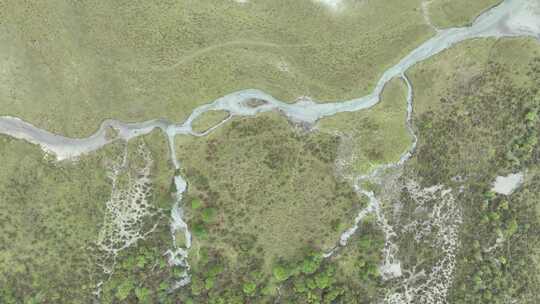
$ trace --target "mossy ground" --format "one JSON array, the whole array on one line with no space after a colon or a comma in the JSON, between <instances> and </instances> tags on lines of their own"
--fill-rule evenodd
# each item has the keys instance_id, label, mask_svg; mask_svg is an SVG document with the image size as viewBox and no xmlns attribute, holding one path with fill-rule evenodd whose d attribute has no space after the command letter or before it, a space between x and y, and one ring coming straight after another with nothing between
<instances>
[{"instance_id":1,"label":"mossy ground","mask_svg":"<svg viewBox=\"0 0 540 304\"><path fill-rule=\"evenodd\" d=\"M433 34L423 19L419 0L389 1L344 1L342 10L336 11L312 0L276 1L253 0L242 4L235 1L189 1L69 2L63 1L29 2L3 1L0 7L0 55L0 114L20 117L42 128L69 136L87 136L96 130L103 119L111 118L134 122L162 117L177 122L184 120L194 107L239 89L256 88L264 90L282 100L292 101L299 96L307 95L322 101L358 97L369 92L383 71Z\"/></svg>"}]
</instances>

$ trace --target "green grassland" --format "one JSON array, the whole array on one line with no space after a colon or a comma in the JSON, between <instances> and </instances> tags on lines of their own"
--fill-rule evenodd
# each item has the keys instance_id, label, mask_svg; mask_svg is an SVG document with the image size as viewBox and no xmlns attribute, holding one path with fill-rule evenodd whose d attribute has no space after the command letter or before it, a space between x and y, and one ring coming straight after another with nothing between
<instances>
[{"instance_id":1,"label":"green grassland","mask_svg":"<svg viewBox=\"0 0 540 304\"><path fill-rule=\"evenodd\" d=\"M55 162L36 146L0 135L0 303L91 303L99 281L100 303L376 303L400 281L383 281L379 272L384 235L372 217L365 218L356 234L328 260L321 257L333 247L367 201L355 192L345 177L368 173L381 164L396 162L412 141L406 125L407 86L398 78L386 85L380 103L367 110L324 118L312 128L292 123L274 111L249 118L236 117L204 138L176 136L176 151L188 188L183 200L185 215L194 239L189 258L192 283L172 292L173 282L182 277L182 268L169 265L165 252L172 247L169 226L173 172L166 138L158 132L124 143L119 141L74 161ZM243 88L260 88L288 102L304 94L323 101L355 97L370 91L381 72L433 33L422 18L421 1L344 1L344 6L335 11L314 1L177 1L67 2L63 1L31 2L9 0L0 4L0 115L15 115L55 132L73 136L90 135L104 118L138 121L159 117L181 121L198 105ZM385 208L398 201L403 209L386 214L398 235L399 257L404 269L417 264L428 271L442 254L439 247L417 243L401 227L427 214L415 214L417 204L407 186L412 180L423 188L438 185L451 189L463 217L455 277L448 301L452 303L539 303L540 272L533 271L540 258L540 144L540 44L532 39L475 39L458 45L416 65L407 74L414 88L414 127L419 139L416 153L403 169L390 172L380 183L369 181ZM499 1L460 1L432 0L429 5L430 17L438 27L466 25L480 12ZM115 189L125 190L120 196L146 188L132 188L133 182L145 176L144 166L149 166L150 192L145 196L149 203L143 213L130 212L130 205L109 205ZM146 236L115 255L98 245L122 246L111 209L138 218L127 226ZM495 176L524 171L526 181L513 195L499 195L490 191ZM200 133L225 118L226 112L208 112L193 123ZM500 238L503 244L489 250Z\"/></svg>"},{"instance_id":2,"label":"green grassland","mask_svg":"<svg viewBox=\"0 0 540 304\"><path fill-rule=\"evenodd\" d=\"M525 116L527 111L534 109L538 98L532 93L526 93L525 89L534 91L537 79L533 77L535 60L540 54L540 45L531 39L516 39L494 40L490 39L471 41L449 50L436 57L414 67L410 74L415 90L416 125L420 131L424 130L425 134L420 134L419 145L421 151L423 143L443 141L444 137L440 132L450 132L452 137L460 133L461 145L447 143L430 149L430 153L425 153L416 159L417 165L438 169L434 174L432 183L449 183L453 177L471 173L470 177L479 181L476 175L483 170L482 179L493 178L489 173L504 175L524 166L523 161L508 162L507 158L520 158L526 156L534 143L534 135L528 133L527 127L521 121ZM445 110L450 117L443 122L427 120L436 118L435 114ZM449 159L443 158L437 154L448 155ZM454 165L452 161L459 159ZM476 112L480 117L473 116Z\"/></svg>"},{"instance_id":3,"label":"green grassland","mask_svg":"<svg viewBox=\"0 0 540 304\"><path fill-rule=\"evenodd\" d=\"M345 112L320 120L316 127L322 131L339 135L341 139L340 159L347 163L341 173L345 175L351 175L367 174L380 165L396 162L412 143L412 139L406 126L407 88L404 82L400 79L394 79L384 89L381 100L377 105L367 110L349 113Z\"/></svg>"},{"instance_id":4,"label":"green grassland","mask_svg":"<svg viewBox=\"0 0 540 304\"><path fill-rule=\"evenodd\" d=\"M0 303L91 303L97 283L106 279L101 263L111 263L95 244L104 226L104 219L107 213L106 204L112 193L109 166L123 156L124 144L119 142L108 146L98 152L83 156L75 161L55 162L36 146L2 136L0 140L0 157L2 165L0 176L0 284ZM134 147L144 141L154 159L151 171L153 193L149 199L153 205L164 210L150 221L155 222L162 217L165 224L166 208L170 208L169 186L172 175L167 157L167 146L165 137L156 132L146 137L129 143L128 154L128 170L132 171L141 165ZM165 233L170 244L170 236L167 231L157 229L151 236L162 239ZM118 187L129 182L130 177L121 175ZM116 262L120 263L124 260L119 257Z\"/></svg>"},{"instance_id":5,"label":"green grassland","mask_svg":"<svg viewBox=\"0 0 540 304\"><path fill-rule=\"evenodd\" d=\"M299 96L308 95L317 100L339 100L363 95L371 90L381 73L433 34L423 19L419 0L371 1L344 1L342 9L334 10L312 0L286 1L253 0L243 4L228 0L212 1L125 1L117 2L95 1L71 2L60 0L35 2L10 0L0 3L0 115L18 116L40 127L69 136L86 136L95 131L102 119L111 118L127 121L139 121L161 117L176 121L184 120L194 107L236 90L251 88L262 89L285 101L292 101Z\"/></svg>"},{"instance_id":6,"label":"green grassland","mask_svg":"<svg viewBox=\"0 0 540 304\"><path fill-rule=\"evenodd\" d=\"M540 274L530 267L538 257L540 248L538 206L538 164L540 153L538 142L540 99L540 47L536 41L525 39L513 39L495 40L471 40L414 67L409 74L415 89L415 124L418 130L419 142L416 155L406 167L407 177L416 179L425 187L442 184L453 189L463 214L463 224L460 232L461 246L458 253L456 275L449 299L450 303L506 303L510 301L521 303L535 303L539 301L537 289L540 279ZM505 175L512 172L524 172L527 176L525 184L511 195L500 195L490 191L492 183L497 175ZM429 256L438 253L425 250L407 252L406 247L402 247L402 255ZM502 244L494 247L497 239L502 240Z\"/></svg>"},{"instance_id":7,"label":"green grassland","mask_svg":"<svg viewBox=\"0 0 540 304\"><path fill-rule=\"evenodd\" d=\"M503 0L476 0L472 1L468 0L430 0L428 6L428 10L431 20L436 27L443 28L465 26L471 24L477 16L487 9L488 9L498 4Z\"/></svg>"},{"instance_id":8,"label":"green grassland","mask_svg":"<svg viewBox=\"0 0 540 304\"><path fill-rule=\"evenodd\" d=\"M218 124L228 117L229 113L225 111L209 111L204 113L200 116L195 119L192 124L193 131L201 133L206 131Z\"/></svg>"},{"instance_id":9,"label":"green grassland","mask_svg":"<svg viewBox=\"0 0 540 304\"><path fill-rule=\"evenodd\" d=\"M0 302L7 303L39 303L45 301L56 301L69 298L79 303L88 303L93 288L99 278L96 274L97 267L89 245L97 235L104 209L104 204L111 190L102 164L103 160L114 147L95 155L84 157L75 163L54 163L44 156L38 147L2 136L0 145L2 164L0 188L1 244L0 266L2 270L0 276Z\"/></svg>"},{"instance_id":10,"label":"green grassland","mask_svg":"<svg viewBox=\"0 0 540 304\"><path fill-rule=\"evenodd\" d=\"M216 292L231 289L231 276L238 279L232 281L242 282L251 278L261 285L257 292L257 296L275 295L275 281L271 279L273 266L280 261L290 261L303 256L308 249L324 253L336 244L341 232L350 225L356 211L363 203L349 184L334 175L334 163L337 153L338 137L318 132L307 132L291 125L276 113L267 113L255 118L235 119L205 138L177 137L177 153L183 167L182 171L190 186L185 200L187 206L186 211L194 237L194 245L191 256L194 267L195 279L192 291L199 300L214 296ZM213 262L223 265L228 275L216 281L216 288L198 290L198 276L205 276L206 264Z\"/></svg>"},{"instance_id":11,"label":"green grassland","mask_svg":"<svg viewBox=\"0 0 540 304\"><path fill-rule=\"evenodd\" d=\"M503 62L507 69L516 71L511 76L508 86L512 84L520 86L525 85L530 86L534 81L525 70L533 58L539 55L540 49L537 42L532 39L477 39L464 42L453 48L449 49L434 57L416 65L407 73L413 82L414 90L414 111L417 117L426 112L433 111L441 107L445 102L452 86L471 92L476 88L471 84L476 84L475 80L479 78L491 61L498 63Z\"/></svg>"}]
</instances>

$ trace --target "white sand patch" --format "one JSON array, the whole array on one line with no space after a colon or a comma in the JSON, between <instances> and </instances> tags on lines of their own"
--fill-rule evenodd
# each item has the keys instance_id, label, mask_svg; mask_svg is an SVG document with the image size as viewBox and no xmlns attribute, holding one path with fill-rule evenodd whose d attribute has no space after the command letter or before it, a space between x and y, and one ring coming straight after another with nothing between
<instances>
[{"instance_id":1,"label":"white sand patch","mask_svg":"<svg viewBox=\"0 0 540 304\"><path fill-rule=\"evenodd\" d=\"M277 69L282 72L289 72L289 64L288 66L287 62L285 62L281 61L277 63Z\"/></svg>"},{"instance_id":2,"label":"white sand patch","mask_svg":"<svg viewBox=\"0 0 540 304\"><path fill-rule=\"evenodd\" d=\"M425 267L421 261L402 270L403 274L398 291L387 295L384 301L385 304L447 303L447 298L453 283L459 240L459 228L462 223L462 215L459 206L455 200L451 190L441 185L422 189L415 181L411 181L405 186L414 202L416 207L414 211L415 217L400 229L400 233L414 235L414 243L418 246L430 246L438 256L432 265Z\"/></svg>"},{"instance_id":3,"label":"white sand patch","mask_svg":"<svg viewBox=\"0 0 540 304\"><path fill-rule=\"evenodd\" d=\"M434 24L431 19L430 13L429 11L429 7L431 4L433 0L425 0L421 3L422 13L422 14L426 23L427 24L436 31L438 31L438 29Z\"/></svg>"},{"instance_id":4,"label":"white sand patch","mask_svg":"<svg viewBox=\"0 0 540 304\"><path fill-rule=\"evenodd\" d=\"M341 5L343 1L341 0L314 0L314 1L322 4L332 9L337 10Z\"/></svg>"},{"instance_id":5,"label":"white sand patch","mask_svg":"<svg viewBox=\"0 0 540 304\"><path fill-rule=\"evenodd\" d=\"M137 148L137 158L131 160L131 166L126 145L122 158L110 164L111 168L108 175L112 183L112 190L110 199L106 203L106 208L103 223L96 242L97 247L103 254L100 258L99 264L107 274L111 274L114 269L118 253L142 240L157 227L157 220L153 217L158 216L158 210L151 202L153 186L151 176L151 169L153 165L153 160L150 152L142 142ZM145 228L144 221L156 221L152 228ZM139 166L136 161L141 162Z\"/></svg>"},{"instance_id":6,"label":"white sand patch","mask_svg":"<svg viewBox=\"0 0 540 304\"><path fill-rule=\"evenodd\" d=\"M397 278L402 276L402 271L401 264L399 261L391 264L385 264L381 265L380 269L381 275L382 273L384 277L391 279L392 278Z\"/></svg>"},{"instance_id":7,"label":"white sand patch","mask_svg":"<svg viewBox=\"0 0 540 304\"><path fill-rule=\"evenodd\" d=\"M521 173L510 174L506 176L498 176L495 181L493 185L492 191L501 194L508 195L512 193L516 189L520 186L523 181L523 173L519 172Z\"/></svg>"}]
</instances>

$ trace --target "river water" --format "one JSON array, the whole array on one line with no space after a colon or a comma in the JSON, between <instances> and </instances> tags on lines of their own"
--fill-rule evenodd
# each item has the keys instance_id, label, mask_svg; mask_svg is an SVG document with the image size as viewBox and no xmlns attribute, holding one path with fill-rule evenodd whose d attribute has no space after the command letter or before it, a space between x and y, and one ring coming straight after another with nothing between
<instances>
[{"instance_id":1,"label":"river water","mask_svg":"<svg viewBox=\"0 0 540 304\"><path fill-rule=\"evenodd\" d=\"M151 120L139 123L125 123L115 120L105 120L96 133L86 138L68 138L38 128L18 118L12 117L0 117L0 134L4 134L39 145L44 151L55 155L58 160L70 159L94 151L119 138L126 140L149 133L156 128L163 130L168 135L171 154L176 170L181 167L174 154L174 137L181 134L203 136L220 126L223 122L202 134L193 131L192 122L207 111L222 110L229 112L233 116L252 116L262 112L278 110L293 121L311 124L321 118L334 115L341 112L351 112L370 108L379 102L384 86L394 77L402 77L406 80L409 90L408 123L412 109L412 87L404 74L410 67L439 53L458 43L469 39L491 37L509 37L528 36L540 39L540 0L505 0L499 5L481 14L469 27L441 29L431 38L412 51L395 65L386 70L380 78L371 94L351 100L331 103L317 103L308 98L303 98L292 104L278 100L266 92L255 89L242 90L224 96L210 103L197 107L185 122L176 124L162 119ZM178 192L177 202L173 209L171 231L184 230L187 241L192 238L182 218L182 212L179 203L188 183L178 175L175 180ZM176 264L184 263L186 252L179 248L171 259ZM107 137L107 132L112 126L119 134L114 138ZM339 241L344 244L355 229L348 231ZM408 160L412 150L408 150L403 156L398 164ZM254 107L253 100L259 101Z\"/></svg>"}]
</instances>

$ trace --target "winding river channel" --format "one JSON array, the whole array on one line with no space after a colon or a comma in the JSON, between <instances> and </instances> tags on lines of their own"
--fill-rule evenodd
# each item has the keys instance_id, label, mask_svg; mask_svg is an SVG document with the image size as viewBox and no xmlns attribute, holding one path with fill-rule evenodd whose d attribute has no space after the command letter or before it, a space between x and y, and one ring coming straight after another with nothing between
<instances>
[{"instance_id":1,"label":"winding river channel","mask_svg":"<svg viewBox=\"0 0 540 304\"><path fill-rule=\"evenodd\" d=\"M67 138L38 128L18 118L5 116L0 118L0 134L8 135L40 146L43 150L56 156L58 160L74 158L82 154L94 151L119 138L126 140L149 133L158 127L168 135L172 158L177 170L181 166L175 156L174 137L178 135L204 136L220 126L233 116L252 116L262 112L278 110L292 121L311 124L324 117L331 116L341 112L352 112L370 108L378 103L385 85L393 78L400 77L406 80L409 91L407 120L409 125L412 111L412 86L404 74L410 67L439 53L458 43L469 39L491 37L509 37L528 36L540 39L540 0L505 0L499 5L486 11L477 18L471 26L438 30L434 36L415 49L393 66L386 70L380 78L371 94L356 99L332 103L317 103L308 98L303 98L294 103L288 103L278 100L266 92L255 89L243 90L226 95L210 103L197 107L184 123L173 123L166 120L159 119L136 123L125 123L115 120L105 120L95 134L86 138ZM173 263L190 267L185 262L191 238L186 224L182 219L182 210L179 205L182 195L188 184L180 175L175 180L178 192L178 199L171 215L173 220L171 226L172 232L185 231L187 248L177 248L170 252ZM192 128L192 122L207 111L222 110L230 113L229 117L204 133L197 133ZM346 244L348 237L357 229L356 225L341 236L340 244ZM387 166L396 166L406 161L410 156L414 147L414 142L413 147L403 155L399 162ZM107 134L107 130L111 127L118 131L118 136L111 138ZM361 213L356 222L362 219ZM188 283L189 277L185 281L180 284ZM256 105L252 100L257 100Z\"/></svg>"}]
</instances>

